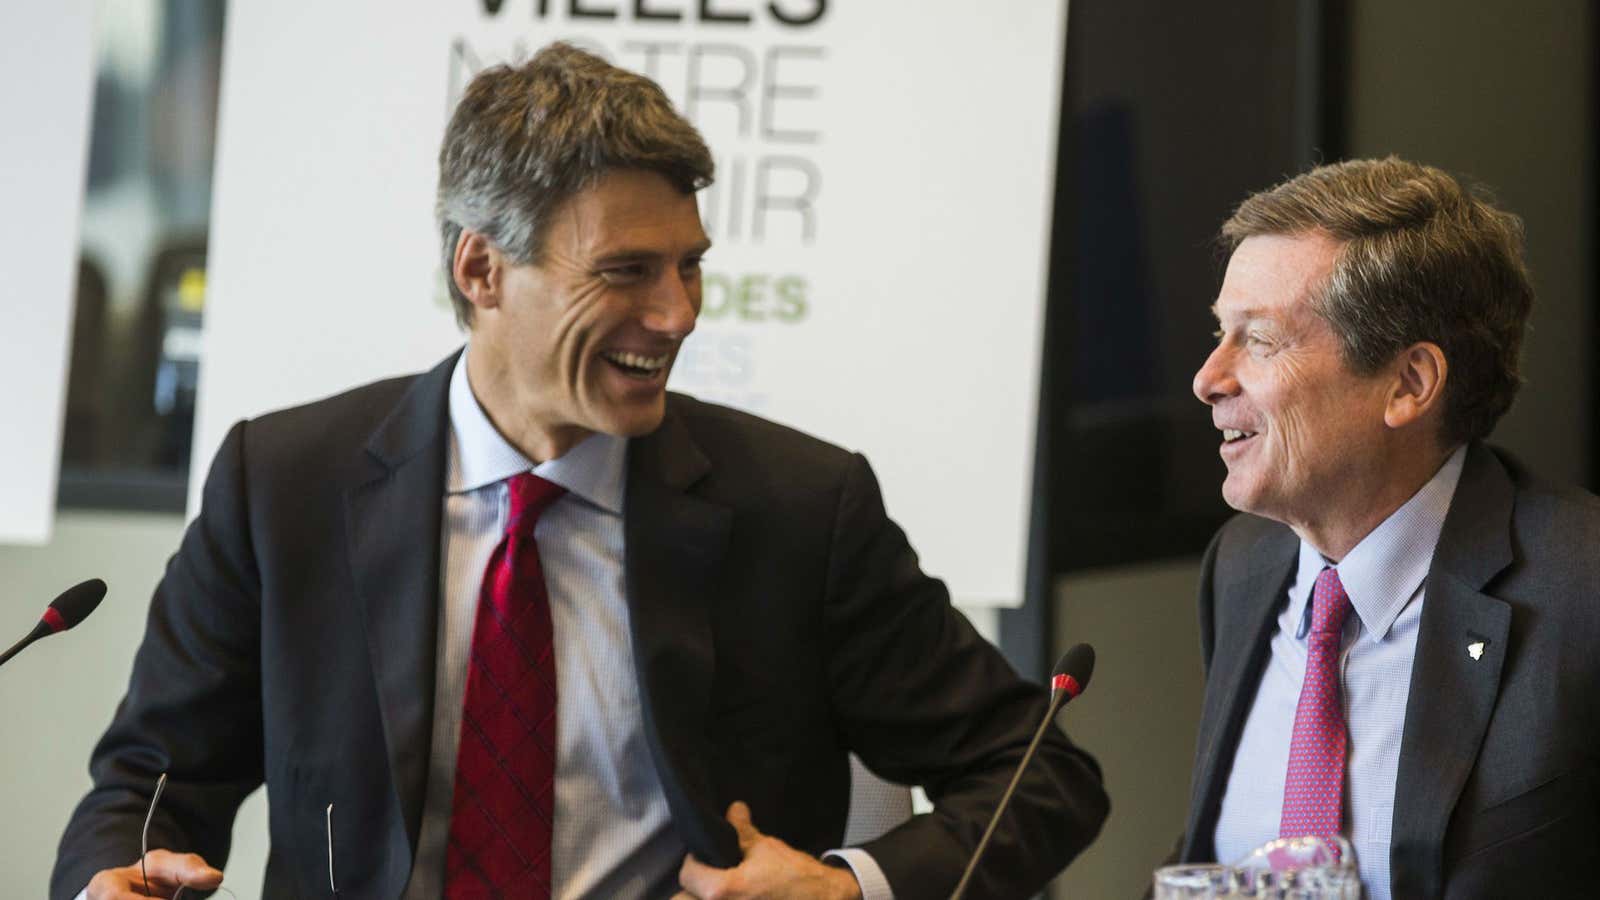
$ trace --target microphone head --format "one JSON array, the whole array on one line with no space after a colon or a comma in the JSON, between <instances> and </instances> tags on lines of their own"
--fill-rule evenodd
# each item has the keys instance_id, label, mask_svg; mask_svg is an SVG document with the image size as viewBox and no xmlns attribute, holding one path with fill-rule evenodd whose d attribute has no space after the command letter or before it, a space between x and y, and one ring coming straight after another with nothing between
<instances>
[{"instance_id":1,"label":"microphone head","mask_svg":"<svg viewBox=\"0 0 1600 900\"><path fill-rule=\"evenodd\" d=\"M107 585L101 579L95 578L83 582L68 589L52 601L42 617L42 621L56 634L76 626L89 616L99 605L107 592Z\"/></svg>"},{"instance_id":2,"label":"microphone head","mask_svg":"<svg viewBox=\"0 0 1600 900\"><path fill-rule=\"evenodd\" d=\"M1090 644L1080 643L1067 651L1060 659L1054 668L1051 683L1052 691L1065 691L1070 699L1075 698L1086 689L1093 673L1095 662L1095 652Z\"/></svg>"}]
</instances>

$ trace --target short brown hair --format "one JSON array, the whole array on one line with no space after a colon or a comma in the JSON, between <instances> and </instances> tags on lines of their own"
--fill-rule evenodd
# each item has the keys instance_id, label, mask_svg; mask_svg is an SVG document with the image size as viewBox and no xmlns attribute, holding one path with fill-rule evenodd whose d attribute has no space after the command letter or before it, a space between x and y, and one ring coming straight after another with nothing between
<instances>
[{"instance_id":1,"label":"short brown hair","mask_svg":"<svg viewBox=\"0 0 1600 900\"><path fill-rule=\"evenodd\" d=\"M1522 220L1493 206L1483 188L1464 186L1445 171L1391 157L1379 160L1356 160L1319 167L1246 199L1222 227L1221 239L1229 253L1249 236L1323 232L1342 243L1327 283L1314 290L1310 303L1338 334L1345 363L1358 374L1371 375L1407 347L1424 340L1439 345L1449 365L1441 437L1446 446L1486 437L1510 406L1520 386L1520 349L1534 294L1523 258Z\"/></svg>"},{"instance_id":2,"label":"short brown hair","mask_svg":"<svg viewBox=\"0 0 1600 900\"><path fill-rule=\"evenodd\" d=\"M439 179L435 210L440 232L446 281L459 324L471 323L472 307L451 276L456 246L464 228L482 233L521 264L538 260L548 218L561 204L614 169L642 169L657 172L689 194L712 183L715 165L701 134L675 110L666 94L652 81L564 42L548 45L521 66L497 65L478 74L468 86L449 121L439 154Z\"/></svg>"}]
</instances>

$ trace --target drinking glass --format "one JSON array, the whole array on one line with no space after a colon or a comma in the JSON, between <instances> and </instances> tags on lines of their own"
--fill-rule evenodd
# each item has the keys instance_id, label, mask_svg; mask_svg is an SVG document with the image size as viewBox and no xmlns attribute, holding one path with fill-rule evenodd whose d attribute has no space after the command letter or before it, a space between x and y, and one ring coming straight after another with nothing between
<instances>
[{"instance_id":1,"label":"drinking glass","mask_svg":"<svg viewBox=\"0 0 1600 900\"><path fill-rule=\"evenodd\" d=\"M1215 864L1170 866L1156 871L1153 881L1155 900L1232 900L1237 897L1252 900L1361 900L1362 890L1355 853L1343 837L1306 836L1274 840L1260 846L1232 865Z\"/></svg>"}]
</instances>

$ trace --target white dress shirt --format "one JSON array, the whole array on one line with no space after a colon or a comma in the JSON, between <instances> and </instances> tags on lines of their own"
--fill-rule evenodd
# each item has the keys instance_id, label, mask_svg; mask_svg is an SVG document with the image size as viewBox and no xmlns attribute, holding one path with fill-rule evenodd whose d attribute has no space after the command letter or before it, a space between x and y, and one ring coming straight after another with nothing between
<instances>
[{"instance_id":1,"label":"white dress shirt","mask_svg":"<svg viewBox=\"0 0 1600 900\"><path fill-rule=\"evenodd\" d=\"M1425 588L1425 579L1463 466L1465 447L1458 448L1418 492L1355 546L1336 567L1356 615L1346 617L1340 664L1348 736L1343 834L1353 845L1369 900L1390 900L1390 844L1399 756ZM1278 837L1293 724L1306 665L1312 588L1321 570L1332 563L1302 540L1297 570L1271 643L1271 654L1244 727L1219 812L1214 840L1218 860L1234 863L1259 845Z\"/></svg>"}]
</instances>

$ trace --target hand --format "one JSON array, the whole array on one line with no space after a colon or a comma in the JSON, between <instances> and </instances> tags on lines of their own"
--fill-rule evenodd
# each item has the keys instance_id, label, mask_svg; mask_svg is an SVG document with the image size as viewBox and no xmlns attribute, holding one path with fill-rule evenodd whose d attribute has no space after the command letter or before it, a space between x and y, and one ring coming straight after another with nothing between
<instances>
[{"instance_id":1,"label":"hand","mask_svg":"<svg viewBox=\"0 0 1600 900\"><path fill-rule=\"evenodd\" d=\"M757 900L761 898L815 898L819 900L858 900L861 896L858 883L850 869L830 866L776 838L763 835L752 822L749 808L744 802L734 802L725 816L737 833L743 860L736 868L719 869L706 865L689 854L680 870L680 886L686 891L677 896L704 900Z\"/></svg>"},{"instance_id":2,"label":"hand","mask_svg":"<svg viewBox=\"0 0 1600 900\"><path fill-rule=\"evenodd\" d=\"M150 894L144 893L144 878L138 861L124 867L102 870L95 875L88 886L86 893L88 900L124 900L128 898L155 897L170 898L180 886L195 890L211 890L221 885L224 873L207 864L203 858L195 854L178 854L158 849L149 851L144 860L149 879Z\"/></svg>"}]
</instances>

